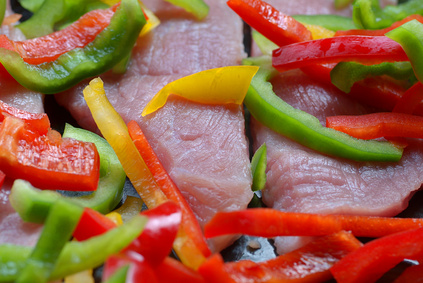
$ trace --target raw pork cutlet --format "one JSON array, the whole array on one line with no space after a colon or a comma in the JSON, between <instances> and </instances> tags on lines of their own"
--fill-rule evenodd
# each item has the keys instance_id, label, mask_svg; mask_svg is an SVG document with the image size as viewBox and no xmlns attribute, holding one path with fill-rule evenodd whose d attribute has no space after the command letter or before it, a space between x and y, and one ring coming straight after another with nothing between
<instances>
[{"instance_id":1,"label":"raw pork cutlet","mask_svg":"<svg viewBox=\"0 0 423 283\"><path fill-rule=\"evenodd\" d=\"M243 37L243 26L238 16L227 7L225 0L209 0L210 12L205 21L198 21L182 10L162 1L143 1L161 19L161 24L148 36L140 39L135 47L129 69L124 75L119 76L109 73L102 76L109 100L126 121L135 120L140 124L162 163L191 206L203 226L217 211L242 209L246 207L252 197L250 164L247 141L244 132L244 120L242 108L238 106L215 106L201 105L174 97L161 110L142 119L141 113L147 102L167 83L184 76L207 69L231 65L238 65L245 56L242 43ZM68 109L82 127L95 131L96 127L82 96L82 89L86 86L86 82L65 93L56 95L57 100ZM225 244L215 242L215 249L221 249Z\"/></svg>"},{"instance_id":2,"label":"raw pork cutlet","mask_svg":"<svg viewBox=\"0 0 423 283\"><path fill-rule=\"evenodd\" d=\"M0 244L8 243L13 244L34 245L37 241L41 226L23 222L17 213L12 208L8 200L12 180L6 179L5 183L0 189ZM20 109L35 113L40 113L44 112L43 103L43 96L39 93L33 92L26 89L20 85L10 76L0 76L0 85L1 89L0 100L10 105ZM8 25L3 25L0 29L0 34L5 34L10 38L14 40L24 40L25 38L23 34L12 26ZM10 9L10 5L8 2L7 5L6 16L10 15L14 12Z\"/></svg>"},{"instance_id":3,"label":"raw pork cutlet","mask_svg":"<svg viewBox=\"0 0 423 283\"><path fill-rule=\"evenodd\" d=\"M406 208L413 193L418 190L423 182L423 142L419 140L409 140L409 145L405 150L401 161L397 163L367 162L356 162L344 159L326 156L304 147L274 132L255 121L252 124L255 148L266 142L268 151L267 178L266 188L263 192L263 200L267 206L280 210L311 213L346 214L385 216L394 216ZM326 116L370 113L373 109L367 109L332 87L316 81L297 70L281 74L272 81L275 93L292 106L307 112L317 117L324 126ZM287 238L281 238L276 241L278 252L282 253L299 244L298 239L291 241Z\"/></svg>"}]
</instances>

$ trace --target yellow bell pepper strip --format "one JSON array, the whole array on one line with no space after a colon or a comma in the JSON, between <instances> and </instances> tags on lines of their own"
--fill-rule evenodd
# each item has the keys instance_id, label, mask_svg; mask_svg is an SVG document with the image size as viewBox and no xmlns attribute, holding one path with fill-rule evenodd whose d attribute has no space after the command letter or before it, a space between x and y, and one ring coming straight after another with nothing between
<instances>
[{"instance_id":1,"label":"yellow bell pepper strip","mask_svg":"<svg viewBox=\"0 0 423 283\"><path fill-rule=\"evenodd\" d=\"M315 39L320 39L324 38L333 37L335 34L335 32L318 25L304 24L305 27L310 31L312 35L312 39L317 40Z\"/></svg>"},{"instance_id":2,"label":"yellow bell pepper strip","mask_svg":"<svg viewBox=\"0 0 423 283\"><path fill-rule=\"evenodd\" d=\"M168 84L159 91L146 106L142 113L142 117L154 112L165 105L169 95L174 94L195 102L206 104L228 104L233 103L241 105L243 101L252 77L256 74L258 67L254 66L231 66L206 70L179 79Z\"/></svg>"},{"instance_id":3,"label":"yellow bell pepper strip","mask_svg":"<svg viewBox=\"0 0 423 283\"><path fill-rule=\"evenodd\" d=\"M261 68L258 73L254 76L247 94L245 98L244 103L252 115L259 121L271 129L301 144L324 154L360 161L398 161L402 155L402 150L386 142L370 141L359 140L340 132L322 126L319 120L315 117L303 111L294 108L279 98L273 91L271 83L267 81L276 74L276 70Z\"/></svg>"},{"instance_id":4,"label":"yellow bell pepper strip","mask_svg":"<svg viewBox=\"0 0 423 283\"><path fill-rule=\"evenodd\" d=\"M252 190L256 191L264 189L266 182L266 175L267 155L266 157L267 152L267 148L265 143L264 142L254 154L252 158L251 165L252 173L253 177Z\"/></svg>"},{"instance_id":5,"label":"yellow bell pepper strip","mask_svg":"<svg viewBox=\"0 0 423 283\"><path fill-rule=\"evenodd\" d=\"M128 177L148 208L154 208L167 199L155 181L153 176L147 167L145 163L131 139L126 125L122 118L115 110L108 100L105 93L102 80L99 77L90 81L89 85L83 91L84 97L96 123L99 129L116 153Z\"/></svg>"},{"instance_id":6,"label":"yellow bell pepper strip","mask_svg":"<svg viewBox=\"0 0 423 283\"><path fill-rule=\"evenodd\" d=\"M423 24L416 20L412 20L404 24L397 28L386 33L386 36L397 42L401 45L408 57L414 70L415 75L420 82L423 82Z\"/></svg>"},{"instance_id":7,"label":"yellow bell pepper strip","mask_svg":"<svg viewBox=\"0 0 423 283\"><path fill-rule=\"evenodd\" d=\"M202 0L164 0L166 1L173 4L173 5L178 6L182 8L188 12L193 14L198 20L202 20L203 19L208 15L209 10L209 6Z\"/></svg>"},{"instance_id":8,"label":"yellow bell pepper strip","mask_svg":"<svg viewBox=\"0 0 423 283\"><path fill-rule=\"evenodd\" d=\"M145 23L145 18L137 0L122 0L120 5L111 19L109 26L99 33L95 39L83 48L77 48L63 54L54 61L45 63L38 65L31 65L24 62L18 53L5 49L0 49L0 61L9 73L22 85L29 89L47 94L63 91L71 87L82 80L102 73L110 69L129 54L136 41L141 30Z\"/></svg>"},{"instance_id":9,"label":"yellow bell pepper strip","mask_svg":"<svg viewBox=\"0 0 423 283\"><path fill-rule=\"evenodd\" d=\"M54 269L62 249L69 240L82 214L82 209L81 207L63 199L59 199L51 208L39 239L31 254L28 258L24 267L19 273L16 283L38 282L40 283L47 282L51 274Z\"/></svg>"}]
</instances>

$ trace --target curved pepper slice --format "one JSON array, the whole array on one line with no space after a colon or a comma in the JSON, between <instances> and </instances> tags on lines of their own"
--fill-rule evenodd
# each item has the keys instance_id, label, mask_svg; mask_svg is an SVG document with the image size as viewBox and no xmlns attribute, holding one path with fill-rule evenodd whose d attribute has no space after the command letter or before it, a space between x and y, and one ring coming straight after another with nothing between
<instances>
[{"instance_id":1,"label":"curved pepper slice","mask_svg":"<svg viewBox=\"0 0 423 283\"><path fill-rule=\"evenodd\" d=\"M404 93L395 105L395 106L392 111L395 112L402 113L413 114L417 108L421 103L423 100L423 85L421 82L417 82Z\"/></svg>"},{"instance_id":2,"label":"curved pepper slice","mask_svg":"<svg viewBox=\"0 0 423 283\"><path fill-rule=\"evenodd\" d=\"M186 10L186 11L191 13L199 20L201 20L205 18L208 14L209 10L209 6L202 0L164 0L166 1L173 4L174 5L179 6Z\"/></svg>"},{"instance_id":3,"label":"curved pepper slice","mask_svg":"<svg viewBox=\"0 0 423 283\"><path fill-rule=\"evenodd\" d=\"M36 91L47 94L63 91L71 87L82 80L102 73L111 68L126 57L132 49L145 22L145 18L137 0L122 0L121 4L113 16L109 25L90 43L83 48L74 49L62 55L53 62L49 62L34 66L24 62L18 53L5 49L0 49L0 61L9 73L21 84L27 88Z\"/></svg>"},{"instance_id":4,"label":"curved pepper slice","mask_svg":"<svg viewBox=\"0 0 423 283\"><path fill-rule=\"evenodd\" d=\"M259 68L255 66L231 66L206 70L179 79L168 84L159 91L146 106L142 112L142 116L152 113L165 105L170 94L175 94L195 102L207 104L230 104L228 103L242 104L244 98L251 80Z\"/></svg>"},{"instance_id":5,"label":"curved pepper slice","mask_svg":"<svg viewBox=\"0 0 423 283\"><path fill-rule=\"evenodd\" d=\"M75 48L82 48L94 40L97 35L105 28L108 26L113 15L116 10L117 6L112 7L112 8L104 10L95 10L83 15L80 19L64 29L44 36L26 40L24 41L15 41L11 40L5 35L0 35L0 47L8 49L17 52L22 57L24 61L30 64L41 64L41 63L53 61L63 54Z\"/></svg>"},{"instance_id":6,"label":"curved pepper slice","mask_svg":"<svg viewBox=\"0 0 423 283\"><path fill-rule=\"evenodd\" d=\"M327 127L343 132L360 139L374 139L382 137L398 137L423 138L423 117L403 113L383 112L378 113L355 116L342 116L344 115L327 117L326 122Z\"/></svg>"},{"instance_id":7,"label":"curved pepper slice","mask_svg":"<svg viewBox=\"0 0 423 283\"><path fill-rule=\"evenodd\" d=\"M346 158L358 161L398 161L402 155L402 150L388 143L383 142L358 140L340 132L322 126L317 118L305 112L294 108L276 96L272 89L272 85L267 81L273 76L272 71L260 69L252 81L244 102L251 114L260 122L276 132L281 134L305 146L325 154Z\"/></svg>"},{"instance_id":8,"label":"curved pepper slice","mask_svg":"<svg viewBox=\"0 0 423 283\"><path fill-rule=\"evenodd\" d=\"M361 62L367 64L374 64L384 62L408 61L408 58L400 44L384 36L343 36L295 43L290 45L283 46L273 51L273 65L277 70L281 72L314 64L329 63L333 63L343 61L352 61Z\"/></svg>"}]
</instances>

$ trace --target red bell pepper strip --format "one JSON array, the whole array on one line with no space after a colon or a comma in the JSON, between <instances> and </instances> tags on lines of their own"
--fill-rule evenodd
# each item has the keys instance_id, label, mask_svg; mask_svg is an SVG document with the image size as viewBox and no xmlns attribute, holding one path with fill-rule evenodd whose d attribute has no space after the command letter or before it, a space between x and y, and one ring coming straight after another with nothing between
<instances>
[{"instance_id":1,"label":"red bell pepper strip","mask_svg":"<svg viewBox=\"0 0 423 283\"><path fill-rule=\"evenodd\" d=\"M360 248L362 244L354 237L349 233L343 231L335 234L319 238L301 248L294 251L264 262L257 263L247 260L225 263L216 255L207 263L200 267L199 271L208 282L232 282L243 283L252 282L256 283L269 282L325 282L332 278L329 268L336 262L348 254Z\"/></svg>"},{"instance_id":2,"label":"red bell pepper strip","mask_svg":"<svg viewBox=\"0 0 423 283\"><path fill-rule=\"evenodd\" d=\"M420 82L415 83L412 87L408 89L398 101L395 106L393 110L393 112L404 113L409 114L413 114L423 99L423 84Z\"/></svg>"},{"instance_id":3,"label":"red bell pepper strip","mask_svg":"<svg viewBox=\"0 0 423 283\"><path fill-rule=\"evenodd\" d=\"M0 122L2 122L5 116L12 116L21 119L31 126L31 128L41 135L46 135L50 127L50 122L47 114L43 113L33 113L18 109L7 104L0 100Z\"/></svg>"},{"instance_id":4,"label":"red bell pepper strip","mask_svg":"<svg viewBox=\"0 0 423 283\"><path fill-rule=\"evenodd\" d=\"M4 182L6 176L0 169L0 188L1 188Z\"/></svg>"},{"instance_id":5,"label":"red bell pepper strip","mask_svg":"<svg viewBox=\"0 0 423 283\"><path fill-rule=\"evenodd\" d=\"M32 185L42 189L92 191L97 189L99 178L99 170L100 164L99 155L94 144L67 138L62 139L59 133L52 130L49 131L47 135L40 135L27 124L23 121L14 117L6 116L0 126L0 168L7 176L13 179L24 179L32 183Z\"/></svg>"},{"instance_id":6,"label":"red bell pepper strip","mask_svg":"<svg viewBox=\"0 0 423 283\"><path fill-rule=\"evenodd\" d=\"M83 212L81 217L73 233L74 238L79 241L83 241L95 236L101 235L111 229L115 228L116 224L112 220L100 213L90 208L86 207Z\"/></svg>"},{"instance_id":7,"label":"red bell pepper strip","mask_svg":"<svg viewBox=\"0 0 423 283\"><path fill-rule=\"evenodd\" d=\"M280 12L266 2L259 0L229 0L227 3L229 7L233 10L248 24L259 31L259 32L279 46L283 46L289 44L313 39L312 38L311 32L302 24L293 18Z\"/></svg>"},{"instance_id":8,"label":"red bell pepper strip","mask_svg":"<svg viewBox=\"0 0 423 283\"><path fill-rule=\"evenodd\" d=\"M267 237L286 236L320 236L327 235L338 232L342 230L351 231L353 235L363 237L379 237L397 232L416 228L423 227L423 219L392 218L384 217L358 216L310 214L305 213L285 212L267 208L257 208L230 212L218 212L205 226L205 235L207 238L230 234L245 234L253 236Z\"/></svg>"},{"instance_id":9,"label":"red bell pepper strip","mask_svg":"<svg viewBox=\"0 0 423 283\"><path fill-rule=\"evenodd\" d=\"M179 261L170 257L166 257L155 269L155 273L157 278L159 282L164 283L172 282L173 283L204 283L206 282L203 278L198 272L191 269L184 265Z\"/></svg>"},{"instance_id":10,"label":"red bell pepper strip","mask_svg":"<svg viewBox=\"0 0 423 283\"><path fill-rule=\"evenodd\" d=\"M104 10L100 9L89 12L81 17L80 19L64 29L45 36L40 37L23 41L15 41L11 40L5 35L0 35L0 48L8 49L17 52L22 58L26 62L30 64L39 64L56 60L61 55L75 48L81 48L92 42L95 38L103 29L109 25L111 19L119 4Z\"/></svg>"},{"instance_id":11,"label":"red bell pepper strip","mask_svg":"<svg viewBox=\"0 0 423 283\"><path fill-rule=\"evenodd\" d=\"M421 264L417 265L415 265L407 268L400 276L395 279L394 283L406 283L413 282L417 283L418 282L422 282L423 274L423 265Z\"/></svg>"},{"instance_id":12,"label":"red bell pepper strip","mask_svg":"<svg viewBox=\"0 0 423 283\"><path fill-rule=\"evenodd\" d=\"M398 233L374 240L369 242L359 249L350 253L338 262L330 269L337 282L350 283L357 282L374 282L382 276L386 272L405 259L420 260L423 258L423 228L419 228Z\"/></svg>"},{"instance_id":13,"label":"red bell pepper strip","mask_svg":"<svg viewBox=\"0 0 423 283\"><path fill-rule=\"evenodd\" d=\"M348 134L359 139L375 139L381 137L400 137L423 138L423 117L403 113L383 112L378 113L355 116L332 116L326 118L326 126L328 127Z\"/></svg>"},{"instance_id":14,"label":"red bell pepper strip","mask_svg":"<svg viewBox=\"0 0 423 283\"><path fill-rule=\"evenodd\" d=\"M178 242L182 245L191 246L200 250L204 257L208 257L211 253L205 240L200 226L192 210L187 202L162 165L138 124L134 121L130 121L127 126L130 136L139 152L153 176L156 182L168 199L175 201L181 207L182 213L182 217L181 230L178 235L179 240ZM195 252L187 250L188 253L192 255Z\"/></svg>"},{"instance_id":15,"label":"red bell pepper strip","mask_svg":"<svg viewBox=\"0 0 423 283\"><path fill-rule=\"evenodd\" d=\"M357 35L376 36L382 36L386 33L410 21L415 19L423 23L423 16L416 14L407 17L402 20L398 21L394 23L389 27L387 28L375 30L369 29L362 29L344 30L340 30L336 31L335 36Z\"/></svg>"},{"instance_id":16,"label":"red bell pepper strip","mask_svg":"<svg viewBox=\"0 0 423 283\"><path fill-rule=\"evenodd\" d=\"M385 62L408 61L408 57L402 48L400 44L384 36L345 36L341 37L334 37L296 43L280 47L280 48L273 51L272 60L273 67L281 72L314 64L329 63L333 63L343 61L355 61L367 64L373 64Z\"/></svg>"}]
</instances>

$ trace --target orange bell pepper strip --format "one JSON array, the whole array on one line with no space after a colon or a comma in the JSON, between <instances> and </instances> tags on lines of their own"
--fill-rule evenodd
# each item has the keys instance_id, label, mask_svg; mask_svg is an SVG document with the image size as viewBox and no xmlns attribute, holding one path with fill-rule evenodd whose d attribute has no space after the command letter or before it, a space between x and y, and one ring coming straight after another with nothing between
<instances>
[{"instance_id":1,"label":"orange bell pepper strip","mask_svg":"<svg viewBox=\"0 0 423 283\"><path fill-rule=\"evenodd\" d=\"M326 127L334 129L343 132L359 139L374 139L382 137L398 137L423 138L423 117L419 116L402 113L386 112L381 112L379 113L375 113L363 115L355 116L344 115L327 117L326 120Z\"/></svg>"},{"instance_id":2,"label":"orange bell pepper strip","mask_svg":"<svg viewBox=\"0 0 423 283\"><path fill-rule=\"evenodd\" d=\"M268 208L255 208L251 209L229 212L219 212L214 216L210 222L205 225L205 236L207 238L230 234L244 234L254 236L266 237L287 236L320 236L332 234L342 230L351 231L354 236L361 237L379 237L394 233L419 227L423 227L423 219L399 218L360 216L334 215L313 214L289 212L284 212Z\"/></svg>"},{"instance_id":3,"label":"orange bell pepper strip","mask_svg":"<svg viewBox=\"0 0 423 283\"><path fill-rule=\"evenodd\" d=\"M358 240L349 233L343 231L338 233L318 238L312 242L292 252L277 257L267 261L258 263L247 260L243 260L236 262L223 263L220 255L215 255L207 262L200 267L199 271L208 282L233 282L242 283L252 282L256 283L273 282L325 282L333 277L328 269L336 262L348 254L360 248L362 245Z\"/></svg>"},{"instance_id":4,"label":"orange bell pepper strip","mask_svg":"<svg viewBox=\"0 0 423 283\"><path fill-rule=\"evenodd\" d=\"M211 253L206 243L200 226L191 208L183 196L162 165L138 124L134 121L130 121L127 126L128 126L129 133L135 145L145 162L147 166L152 173L157 183L167 198L178 203L182 210L182 219L181 228L178 235L178 245L181 245L180 249L186 249L186 254L194 254L199 252L195 250L191 251L189 250L199 248L204 257L208 257Z\"/></svg>"},{"instance_id":5,"label":"orange bell pepper strip","mask_svg":"<svg viewBox=\"0 0 423 283\"><path fill-rule=\"evenodd\" d=\"M416 260L421 260L423 257L423 227L394 234L381 238L369 242L360 248L350 253L334 265L330 270L337 282L349 283L374 282L380 278L385 273L405 259Z\"/></svg>"}]
</instances>

